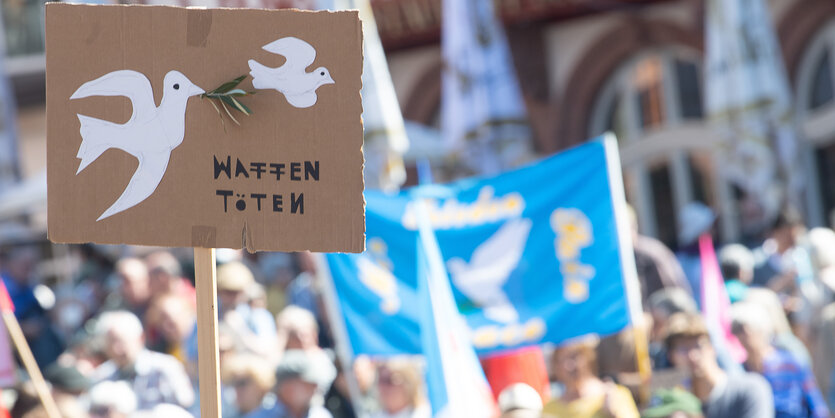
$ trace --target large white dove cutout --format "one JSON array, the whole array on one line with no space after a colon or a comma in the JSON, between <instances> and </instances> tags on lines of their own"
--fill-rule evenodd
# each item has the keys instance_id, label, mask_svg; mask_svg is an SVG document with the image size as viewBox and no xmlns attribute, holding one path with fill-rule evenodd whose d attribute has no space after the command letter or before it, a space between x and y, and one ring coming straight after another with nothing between
<instances>
[{"instance_id":1,"label":"large white dove cutout","mask_svg":"<svg viewBox=\"0 0 835 418\"><path fill-rule=\"evenodd\" d=\"M283 37L262 47L265 51L284 56L287 62L276 68L271 68L251 59L248 62L253 80L252 84L255 89L273 89L282 93L291 105L298 108L305 108L313 106L317 101L316 90L322 85L335 83L327 69L321 66L310 72L305 72L306 68L312 64L316 56L316 51L309 43L294 37Z\"/></svg>"},{"instance_id":2,"label":"large white dove cutout","mask_svg":"<svg viewBox=\"0 0 835 418\"><path fill-rule=\"evenodd\" d=\"M506 222L497 232L476 248L469 263L459 258L452 259L447 262L448 268L453 282L460 291L471 300L483 308L485 317L494 321L502 323L510 323L518 321L518 313L508 299L502 288L520 261L527 241L532 224L531 219L515 219Z\"/></svg>"},{"instance_id":3,"label":"large white dove cutout","mask_svg":"<svg viewBox=\"0 0 835 418\"><path fill-rule=\"evenodd\" d=\"M130 70L119 70L85 83L74 92L70 99L78 99L93 96L124 96L130 98L132 105L132 115L126 123L119 124L78 114L82 141L76 157L81 159L76 175L110 148L120 149L136 157L139 165L123 193L96 221L101 220L135 206L150 196L156 189L166 171L171 151L183 142L185 130L185 114L187 102L190 97L204 93L203 89L195 85L184 75L177 71L170 71L165 75L162 100L159 106L155 105L152 87L147 77L141 73Z\"/></svg>"}]
</instances>

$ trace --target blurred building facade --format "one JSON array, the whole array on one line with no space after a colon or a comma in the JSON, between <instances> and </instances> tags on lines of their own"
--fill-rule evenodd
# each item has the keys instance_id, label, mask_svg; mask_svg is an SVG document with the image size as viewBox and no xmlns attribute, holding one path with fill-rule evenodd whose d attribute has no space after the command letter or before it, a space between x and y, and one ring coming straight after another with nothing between
<instances>
[{"instance_id":1,"label":"blurred building facade","mask_svg":"<svg viewBox=\"0 0 835 418\"><path fill-rule=\"evenodd\" d=\"M709 125L703 111L704 0L630 1L552 1L498 0L525 100L535 136L536 151L541 155L548 155L610 130L619 138L628 199L637 210L642 231L676 247L676 214L687 202L702 201L720 212L719 234L724 241L743 238L738 191L718 176L714 146L719 137ZM835 3L828 0L768 0L794 93L807 185L806 200L797 205L804 208L807 221L813 225L830 225L830 215L835 209L835 62ZM404 118L424 125L437 126L441 92L440 0L381 0L373 3Z\"/></svg>"},{"instance_id":2,"label":"blurred building facade","mask_svg":"<svg viewBox=\"0 0 835 418\"><path fill-rule=\"evenodd\" d=\"M713 144L719 139L703 115L704 0L589 0L581 2L560 0L495 0L506 26L514 61L534 133L536 153L548 155L610 130L619 137L628 198L637 211L642 231L676 247L676 212L687 203L698 199L717 209L721 213L720 237L726 241L742 238L738 197L733 187L718 176ZM810 225L831 225L830 215L835 209L835 62L835 3L830 0L768 0L793 89L808 188L803 206ZM414 167L417 153L424 152L439 124L442 61L440 44L441 0L371 0L404 117L415 124L410 165ZM20 169L23 178L37 176L45 167L45 109L42 0L3 1L2 7L7 55L6 69L13 82L18 106ZM205 6L312 7L314 1L252 0L231 1L217 0L198 2Z\"/></svg>"}]
</instances>

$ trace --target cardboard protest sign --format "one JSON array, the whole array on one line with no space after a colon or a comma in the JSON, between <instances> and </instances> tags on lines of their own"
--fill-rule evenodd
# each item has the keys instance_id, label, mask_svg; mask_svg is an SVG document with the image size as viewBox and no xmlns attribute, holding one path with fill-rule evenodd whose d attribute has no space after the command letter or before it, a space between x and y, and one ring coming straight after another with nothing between
<instances>
[{"instance_id":1,"label":"cardboard protest sign","mask_svg":"<svg viewBox=\"0 0 835 418\"><path fill-rule=\"evenodd\" d=\"M364 220L361 103L362 42L361 25L356 12L308 12L293 10L190 9L164 6L78 5L53 3L46 6L47 107L49 236L55 242L85 242L172 246L219 247L282 251L362 252L364 246ZM219 106L203 95L245 73L248 77L236 88L257 93ZM241 103L253 113L249 116L237 111L234 103Z\"/></svg>"}]
</instances>

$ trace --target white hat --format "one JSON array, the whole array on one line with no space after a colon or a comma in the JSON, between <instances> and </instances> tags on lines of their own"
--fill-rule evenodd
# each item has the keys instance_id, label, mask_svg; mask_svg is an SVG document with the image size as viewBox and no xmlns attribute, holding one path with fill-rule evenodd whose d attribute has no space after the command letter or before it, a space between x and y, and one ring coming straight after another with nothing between
<instances>
[{"instance_id":1,"label":"white hat","mask_svg":"<svg viewBox=\"0 0 835 418\"><path fill-rule=\"evenodd\" d=\"M502 390L498 398L498 404L502 413L518 410L543 411L543 402L538 392L530 386L524 383L514 383Z\"/></svg>"},{"instance_id":2,"label":"white hat","mask_svg":"<svg viewBox=\"0 0 835 418\"><path fill-rule=\"evenodd\" d=\"M693 242L702 234L710 230L717 217L710 208L700 202L691 202L684 206L679 213L678 224L679 222L678 235L679 244L688 244Z\"/></svg>"}]
</instances>

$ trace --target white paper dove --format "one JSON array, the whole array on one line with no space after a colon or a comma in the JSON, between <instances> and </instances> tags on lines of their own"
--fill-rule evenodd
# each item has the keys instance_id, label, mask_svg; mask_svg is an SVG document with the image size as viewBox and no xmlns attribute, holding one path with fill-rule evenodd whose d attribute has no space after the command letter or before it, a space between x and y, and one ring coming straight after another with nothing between
<instances>
[{"instance_id":1,"label":"white paper dove","mask_svg":"<svg viewBox=\"0 0 835 418\"><path fill-rule=\"evenodd\" d=\"M155 191L167 168L171 151L183 142L185 130L185 113L187 102L190 97L204 93L204 90L195 85L184 75L177 71L169 71L164 78L164 90L161 104L156 107L150 82L144 74L130 70L118 70L81 85L69 99L75 99L97 96L125 96L131 100L133 111L129 120L123 125L78 114L82 139L77 156L81 161L76 175L98 158L102 153L111 148L120 149L136 157L139 165L123 193L96 221L101 220L132 207L146 199Z\"/></svg>"},{"instance_id":2,"label":"white paper dove","mask_svg":"<svg viewBox=\"0 0 835 418\"><path fill-rule=\"evenodd\" d=\"M284 56L287 60L284 64L276 68L267 67L252 59L248 61L251 72L253 87L257 89L273 89L282 93L291 105L298 108L305 108L313 106L317 101L316 90L322 85L335 83L326 68L320 66L311 72L305 72L306 68L312 64L316 56L316 51L309 43L294 37L284 37L262 47L265 51Z\"/></svg>"},{"instance_id":3,"label":"white paper dove","mask_svg":"<svg viewBox=\"0 0 835 418\"><path fill-rule=\"evenodd\" d=\"M531 219L515 219L506 222L497 232L476 248L469 263L459 258L450 259L447 263L452 281L459 290L472 301L484 308L485 317L494 321L502 323L511 323L518 320L518 313L508 299L503 289L505 283L517 266L522 256L532 224Z\"/></svg>"}]
</instances>

